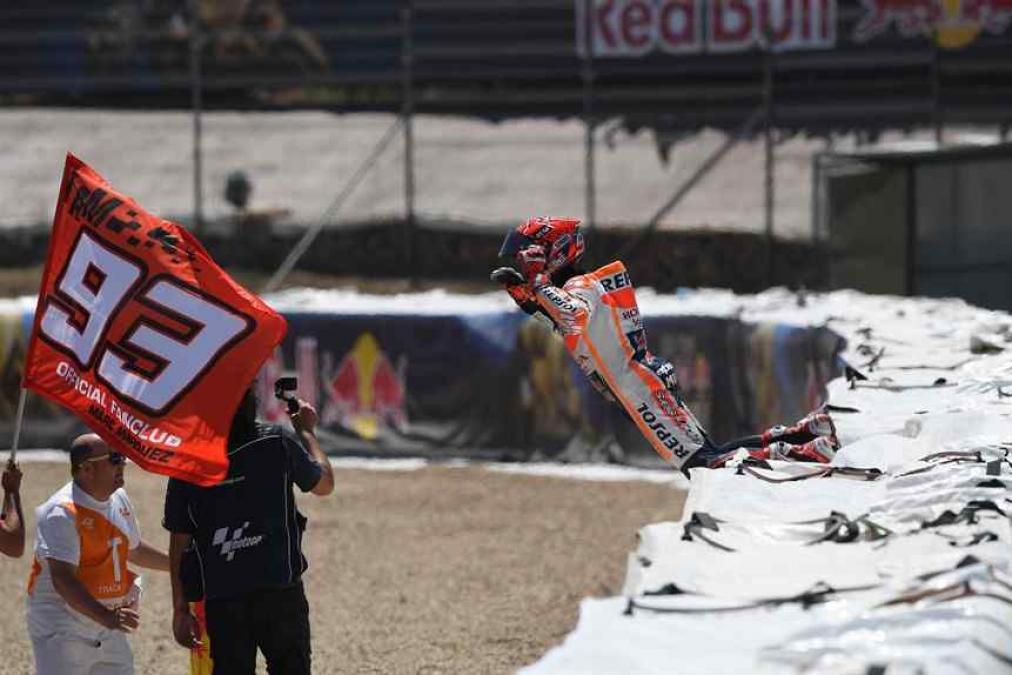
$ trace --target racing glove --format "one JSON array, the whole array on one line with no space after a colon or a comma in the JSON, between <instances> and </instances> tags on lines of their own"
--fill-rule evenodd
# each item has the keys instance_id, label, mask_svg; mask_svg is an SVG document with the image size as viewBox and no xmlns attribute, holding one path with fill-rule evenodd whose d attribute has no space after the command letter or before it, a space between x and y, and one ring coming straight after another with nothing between
<instances>
[{"instance_id":1,"label":"racing glove","mask_svg":"<svg viewBox=\"0 0 1012 675\"><path fill-rule=\"evenodd\" d=\"M525 282L524 277L515 269L511 267L501 267L492 271L490 275L491 280L501 285L520 308L527 313L532 315L540 309L533 291Z\"/></svg>"},{"instance_id":2,"label":"racing glove","mask_svg":"<svg viewBox=\"0 0 1012 675\"><path fill-rule=\"evenodd\" d=\"M513 300L523 311L541 322L552 331L557 329L555 323L551 318L541 307L531 286L526 283L522 275L515 269L511 267L501 267L492 271L490 275L491 280L502 285Z\"/></svg>"},{"instance_id":3,"label":"racing glove","mask_svg":"<svg viewBox=\"0 0 1012 675\"><path fill-rule=\"evenodd\" d=\"M519 251L516 255L517 262L524 280L533 288L547 284L549 280L546 271L546 254L543 247L535 245L531 245Z\"/></svg>"}]
</instances>

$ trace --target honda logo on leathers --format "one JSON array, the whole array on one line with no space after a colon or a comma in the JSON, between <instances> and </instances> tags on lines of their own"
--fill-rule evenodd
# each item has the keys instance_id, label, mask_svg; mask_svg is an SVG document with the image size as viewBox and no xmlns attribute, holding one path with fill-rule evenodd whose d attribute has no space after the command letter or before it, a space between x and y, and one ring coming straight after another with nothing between
<instances>
[{"instance_id":1,"label":"honda logo on leathers","mask_svg":"<svg viewBox=\"0 0 1012 675\"><path fill-rule=\"evenodd\" d=\"M237 550L241 549L254 547L260 544L264 535L259 535L243 537L244 530L249 526L248 520L240 527L235 529L229 537L229 527L218 528L213 535L212 546L221 546L221 554L226 557L226 561L231 561L234 557Z\"/></svg>"}]
</instances>

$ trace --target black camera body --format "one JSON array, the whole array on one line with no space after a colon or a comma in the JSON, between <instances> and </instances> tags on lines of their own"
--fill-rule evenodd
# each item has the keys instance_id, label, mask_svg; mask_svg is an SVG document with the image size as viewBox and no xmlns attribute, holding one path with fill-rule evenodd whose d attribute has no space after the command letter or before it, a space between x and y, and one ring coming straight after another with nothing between
<instances>
[{"instance_id":1,"label":"black camera body","mask_svg":"<svg viewBox=\"0 0 1012 675\"><path fill-rule=\"evenodd\" d=\"M298 412L299 406L295 394L298 385L296 377L281 377L276 380L274 386L275 397L280 400L286 401L287 406L287 410L290 415Z\"/></svg>"}]
</instances>

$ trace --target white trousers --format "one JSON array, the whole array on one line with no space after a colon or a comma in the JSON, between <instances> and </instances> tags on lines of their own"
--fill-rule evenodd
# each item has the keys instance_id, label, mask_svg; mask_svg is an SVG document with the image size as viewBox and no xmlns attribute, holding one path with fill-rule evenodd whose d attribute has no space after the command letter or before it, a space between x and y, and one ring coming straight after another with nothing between
<instances>
[{"instance_id":1,"label":"white trousers","mask_svg":"<svg viewBox=\"0 0 1012 675\"><path fill-rule=\"evenodd\" d=\"M32 642L37 675L133 675L134 671L132 650L126 633L107 629L62 605L54 603L28 604L28 632Z\"/></svg>"},{"instance_id":2,"label":"white trousers","mask_svg":"<svg viewBox=\"0 0 1012 675\"><path fill-rule=\"evenodd\" d=\"M37 675L134 675L133 656L126 634L116 631L105 631L100 636L91 637L59 632L40 637L32 637Z\"/></svg>"}]
</instances>

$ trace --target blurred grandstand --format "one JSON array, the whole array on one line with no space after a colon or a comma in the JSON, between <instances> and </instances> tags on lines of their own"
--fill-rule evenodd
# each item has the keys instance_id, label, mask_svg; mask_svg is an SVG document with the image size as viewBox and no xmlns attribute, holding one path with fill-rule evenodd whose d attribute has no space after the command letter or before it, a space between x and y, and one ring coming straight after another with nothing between
<instances>
[{"instance_id":1,"label":"blurred grandstand","mask_svg":"<svg viewBox=\"0 0 1012 675\"><path fill-rule=\"evenodd\" d=\"M369 3L260 0L109 0L86 3L55 2L1 9L0 130L5 142L4 266L40 260L62 154L72 149L151 209L196 228L224 264L272 273L310 230L314 245L286 262L295 269L356 275L481 281L494 256L499 232L525 214L550 212L579 216L602 241L592 252L626 257L641 284L664 288L710 285L751 292L773 284L815 287L848 285L889 292L959 293L997 306L1004 302L972 288L995 279L917 285L914 218L882 211L870 229L891 232L902 245L883 265L902 267L886 285L829 269L833 257L875 258L881 240L838 246L844 217L834 170L812 172L817 153L861 153L884 140L924 141L930 150L1005 140L1012 100L1010 10L1003 4L973 0L929 0L919 3L878 0L537 0L375 0ZM244 184L248 199L237 207L224 196L230 176ZM1003 274L1009 264L1001 255L982 261L963 256L961 268L980 263ZM999 231L1006 211L1002 205L987 209L985 232ZM942 203L968 228L975 216L952 197ZM983 172L995 179L1007 170L1000 146Z\"/></svg>"}]
</instances>

